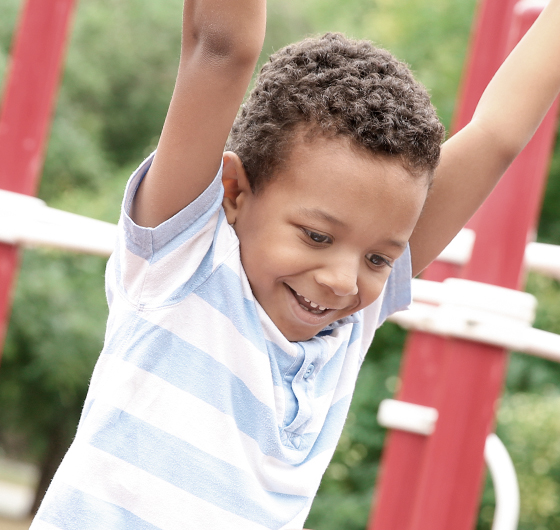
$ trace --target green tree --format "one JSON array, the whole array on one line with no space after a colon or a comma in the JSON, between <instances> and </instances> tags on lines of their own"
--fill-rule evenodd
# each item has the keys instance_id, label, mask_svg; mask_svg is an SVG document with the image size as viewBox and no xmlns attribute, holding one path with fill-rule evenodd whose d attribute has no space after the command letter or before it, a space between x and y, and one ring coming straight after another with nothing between
<instances>
[{"instance_id":1,"label":"green tree","mask_svg":"<svg viewBox=\"0 0 560 530\"><path fill-rule=\"evenodd\" d=\"M179 56L181 0L161 2L110 0L79 2L39 194L53 206L116 223L125 180L135 165L156 145L172 90ZM43 250L29 250L24 253L0 375L0 445L8 453L41 464L45 484L74 433L92 368L101 348L107 309L103 294L104 259ZM270 0L268 30L261 62L273 51L306 35L339 30L358 38L367 38L388 48L411 65L418 78L428 86L444 123L449 127L463 64L475 0L344 0ZM379 401L392 395L397 385L404 332L390 323L380 329L361 372L347 425L332 463L328 469L307 525L318 530L365 528L385 433L374 420ZM497 431L511 451L524 485L521 529L560 528L558 509L558 474L553 446L558 435L554 415L560 379L559 367L549 361L513 354ZM539 239L560 245L560 148L556 147L538 235ZM536 326L560 333L560 287L557 281L531 274L528 287L541 301ZM0 21L0 73L3 77L20 0L3 0ZM493 492L489 483L483 497L479 528L489 528L493 510Z\"/></svg>"}]
</instances>

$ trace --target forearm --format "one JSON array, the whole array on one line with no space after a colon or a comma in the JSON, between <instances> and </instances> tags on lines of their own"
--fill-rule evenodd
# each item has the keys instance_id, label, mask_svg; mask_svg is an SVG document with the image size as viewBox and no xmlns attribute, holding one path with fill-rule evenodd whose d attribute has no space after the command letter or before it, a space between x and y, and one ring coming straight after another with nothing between
<instances>
[{"instance_id":1,"label":"forearm","mask_svg":"<svg viewBox=\"0 0 560 530\"><path fill-rule=\"evenodd\" d=\"M500 68L484 92L471 123L443 144L441 162L438 168L421 217L410 240L414 274L418 273L434 259L468 220L488 195L511 163L531 138L560 90L560 0L551 0L546 9Z\"/></svg>"},{"instance_id":2,"label":"forearm","mask_svg":"<svg viewBox=\"0 0 560 530\"><path fill-rule=\"evenodd\" d=\"M138 190L131 213L135 222L143 226L153 227L168 219L198 197L213 179L220 166L224 145L249 83L262 46L266 23L265 0L186 0L184 6L181 57L175 88L153 163Z\"/></svg>"},{"instance_id":3,"label":"forearm","mask_svg":"<svg viewBox=\"0 0 560 530\"><path fill-rule=\"evenodd\" d=\"M541 15L502 65L486 89L476 109L473 120L499 142L507 158L513 159L531 138L560 90L560 0L551 0Z\"/></svg>"}]
</instances>

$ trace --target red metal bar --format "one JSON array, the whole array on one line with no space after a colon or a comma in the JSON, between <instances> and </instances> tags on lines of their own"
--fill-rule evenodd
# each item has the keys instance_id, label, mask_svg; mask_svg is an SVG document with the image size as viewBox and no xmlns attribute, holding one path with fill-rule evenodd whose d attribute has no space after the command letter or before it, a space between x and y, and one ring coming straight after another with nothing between
<instances>
[{"instance_id":1,"label":"red metal bar","mask_svg":"<svg viewBox=\"0 0 560 530\"><path fill-rule=\"evenodd\" d=\"M452 129L453 133L457 132L470 122L481 95L504 59L509 40L514 7L518 0L485 0L480 4L473 28L469 53L463 75L463 79L459 93L459 101L454 117Z\"/></svg>"},{"instance_id":2,"label":"red metal bar","mask_svg":"<svg viewBox=\"0 0 560 530\"><path fill-rule=\"evenodd\" d=\"M369 530L407 529L411 519L422 470L422 459L428 441L427 437L397 430L388 431L382 458L381 472L378 478L368 525ZM418 332L408 334L400 376L401 380L401 389L396 397L400 400L432 407L436 406L437 381L441 380L441 373L443 365L443 338Z\"/></svg>"},{"instance_id":3,"label":"red metal bar","mask_svg":"<svg viewBox=\"0 0 560 530\"><path fill-rule=\"evenodd\" d=\"M382 464L382 475L378 487L377 500L368 528L378 530L400 529L407 530L465 530L473 528L482 483L484 442L493 425L494 405L500 393L508 355L502 350L464 341L451 341L421 333L413 333L408 341L401 371L402 389L398 398L405 401L436 407L440 413L435 434L428 439L395 430L389 434ZM495 191L469 225L478 234L471 261L462 274L440 264L428 274L428 279L441 280L451 275L513 288L519 288L522 274L522 260L528 234L533 232L537 218L556 125L556 109L553 109L530 144L514 164ZM505 54L508 41L517 41L538 15L533 9L519 14L513 19L514 36L494 30L494 37L500 32L500 57L490 68L488 56L483 63L481 77L467 82L456 121L458 130L469 120L481 93ZM473 56L486 53L482 44L486 39L475 39ZM496 17L494 9L482 9L483 15ZM512 9L511 3L502 2L502 9ZM476 60L471 60L468 67L471 72L476 65ZM491 23L487 22L485 31L492 31Z\"/></svg>"},{"instance_id":4,"label":"red metal bar","mask_svg":"<svg viewBox=\"0 0 560 530\"><path fill-rule=\"evenodd\" d=\"M412 517L416 495L418 491L422 462L428 440L424 437L394 430L388 432L381 464L381 473L378 479L367 530L407 529ZM468 56L463 75L463 80L453 126L454 132L458 131L470 121L482 93L503 60L507 41L507 33L515 0L482 0L475 16ZM435 406L437 390L445 360L445 339L424 333L412 332L408 336L403 355L401 370L401 388L396 399L427 406ZM442 281L448 277L461 277L461 267L435 261L422 275L425 280Z\"/></svg>"},{"instance_id":5,"label":"red metal bar","mask_svg":"<svg viewBox=\"0 0 560 530\"><path fill-rule=\"evenodd\" d=\"M493 428L496 403L500 395L507 366L507 352L502 349L466 341L448 340L445 351L445 363L442 370L436 407L439 413L437 428L426 444L410 530L469 530L474 528L484 472L483 451L486 438ZM472 257L464 272L464 278L516 289L522 288L523 257L528 235L533 233L538 217L557 121L557 102L536 136L510 169L494 193L477 216L476 225L485 228L478 231Z\"/></svg>"},{"instance_id":6,"label":"red metal bar","mask_svg":"<svg viewBox=\"0 0 560 530\"><path fill-rule=\"evenodd\" d=\"M0 117L0 189L34 195L38 186L47 138L63 61L65 47L75 0L27 0L22 11L19 26L13 45L9 70ZM2 349L9 312L11 291L18 264L17 248L0 243L0 354Z\"/></svg>"}]
</instances>

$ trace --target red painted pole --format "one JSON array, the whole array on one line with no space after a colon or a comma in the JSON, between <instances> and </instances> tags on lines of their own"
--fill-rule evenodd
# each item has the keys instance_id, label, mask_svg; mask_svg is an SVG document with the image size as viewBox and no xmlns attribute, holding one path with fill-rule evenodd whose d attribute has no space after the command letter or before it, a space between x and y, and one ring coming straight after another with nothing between
<instances>
[{"instance_id":1,"label":"red painted pole","mask_svg":"<svg viewBox=\"0 0 560 530\"><path fill-rule=\"evenodd\" d=\"M381 464L381 473L378 479L368 526L369 530L407 529L410 522L419 485L422 461L428 441L426 437L396 430L388 432ZM478 7L471 35L469 54L466 62L458 104L454 119L454 132L458 131L470 121L482 93L504 58L511 16L516 0L483 0ZM411 332L408 336L403 355L400 377L401 387L396 399L426 406L434 407L445 358L445 338L419 332ZM435 261L422 275L425 280L441 281L449 277L461 277L461 267Z\"/></svg>"},{"instance_id":2,"label":"red painted pole","mask_svg":"<svg viewBox=\"0 0 560 530\"><path fill-rule=\"evenodd\" d=\"M468 341L448 340L444 352L445 357L435 406L439 413L436 431L427 440L411 522L408 530L470 530L474 528L484 472L483 451L486 438L493 428L496 404L501 392L508 359L506 350ZM510 169L496 190L479 213L473 225L479 228L471 260L464 270L463 278L515 289L521 289L523 276L523 257L528 237L535 230L557 123L557 104L555 104L536 136Z\"/></svg>"},{"instance_id":3,"label":"red painted pole","mask_svg":"<svg viewBox=\"0 0 560 530\"><path fill-rule=\"evenodd\" d=\"M486 437L492 429L495 403L500 393L507 362L506 351L466 341L450 340L414 332L408 342L402 370L402 389L398 398L405 401L436 407L440 413L435 434L428 438L397 431L390 432L382 464L382 475L378 487L377 501L370 523L369 529L386 530L396 528L406 530L468 530L474 526L483 474L483 448ZM528 234L532 233L536 223L556 126L556 107L549 114L533 140L516 161L495 191L469 225L478 234L471 260L461 275L441 267L430 274L429 279L441 280L450 275L512 288L521 287L523 256ZM480 79L467 82L457 120L458 129L467 122L481 93L492 73L486 59ZM538 15L533 9L516 15L513 21L514 34L508 37L516 43ZM474 55L485 51L475 44L485 39L475 39ZM507 35L501 32L502 51L506 50ZM472 70L476 62L471 60L468 67Z\"/></svg>"},{"instance_id":4,"label":"red painted pole","mask_svg":"<svg viewBox=\"0 0 560 530\"><path fill-rule=\"evenodd\" d=\"M27 0L22 11L19 26L13 45L10 64L0 116L0 189L31 195L35 194L39 182L49 128L59 82L65 47L75 0ZM2 349L9 312L11 292L18 264L18 252L16 247L0 243L0 354Z\"/></svg>"},{"instance_id":5,"label":"red painted pole","mask_svg":"<svg viewBox=\"0 0 560 530\"><path fill-rule=\"evenodd\" d=\"M505 58L509 39L514 7L518 0L485 0L481 4L473 25L470 48L463 75L463 80L460 88L458 105L454 117L452 129L454 133L458 131L470 122L482 93Z\"/></svg>"}]
</instances>

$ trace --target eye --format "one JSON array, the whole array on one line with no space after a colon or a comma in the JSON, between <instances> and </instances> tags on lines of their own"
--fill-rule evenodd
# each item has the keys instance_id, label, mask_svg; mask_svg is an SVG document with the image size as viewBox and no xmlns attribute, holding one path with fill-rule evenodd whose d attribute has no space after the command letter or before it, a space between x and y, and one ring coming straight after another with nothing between
<instances>
[{"instance_id":1,"label":"eye","mask_svg":"<svg viewBox=\"0 0 560 530\"><path fill-rule=\"evenodd\" d=\"M382 268L386 266L392 268L392 263L386 258L377 254L370 254L366 256L366 258L375 268Z\"/></svg>"},{"instance_id":2,"label":"eye","mask_svg":"<svg viewBox=\"0 0 560 530\"><path fill-rule=\"evenodd\" d=\"M332 238L327 235L315 232L311 230L307 229L304 228L303 230L307 237L315 243L325 245L323 244L328 244L332 243Z\"/></svg>"}]
</instances>

